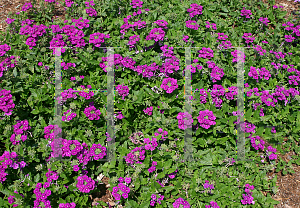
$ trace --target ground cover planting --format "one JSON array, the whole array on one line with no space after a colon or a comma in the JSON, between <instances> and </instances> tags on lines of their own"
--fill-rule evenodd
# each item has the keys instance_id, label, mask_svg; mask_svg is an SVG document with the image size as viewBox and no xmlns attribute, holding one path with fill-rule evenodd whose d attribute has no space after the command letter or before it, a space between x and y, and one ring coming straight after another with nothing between
<instances>
[{"instance_id":1,"label":"ground cover planting","mask_svg":"<svg viewBox=\"0 0 300 208\"><path fill-rule=\"evenodd\" d=\"M271 198L277 192L276 177L267 177L270 171L280 172L284 175L294 174L293 165L299 165L300 96L298 86L300 82L299 43L300 29L299 14L285 19L286 12L273 1L265 2L252 2L235 0L217 1L200 0L196 1L173 0L167 2L158 0L106 1L102 0L86 1L62 1L66 14L65 18L53 21L52 16L56 2L51 0L23 4L21 13L11 14L6 21L9 26L0 36L0 140L2 145L0 150L0 207L7 207L171 207L175 208L202 207L208 208L227 207L273 207L280 202ZM103 190L110 194L113 200L92 200L91 196ZM289 151L295 151L288 163L280 156Z\"/></svg>"}]
</instances>

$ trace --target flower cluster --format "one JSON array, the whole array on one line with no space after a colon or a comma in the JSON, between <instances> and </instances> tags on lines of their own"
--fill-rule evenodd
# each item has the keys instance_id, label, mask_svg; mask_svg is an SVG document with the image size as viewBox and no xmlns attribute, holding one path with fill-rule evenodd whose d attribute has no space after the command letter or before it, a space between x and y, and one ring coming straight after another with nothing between
<instances>
[{"instance_id":1,"label":"flower cluster","mask_svg":"<svg viewBox=\"0 0 300 208\"><path fill-rule=\"evenodd\" d=\"M8 151L4 151L3 155L1 156L0 157L0 161L2 161L0 165L0 182L2 183L7 179L6 177L7 173L5 173L5 170L8 168L9 164L11 168L13 164L13 159L17 159L18 156L16 152L13 152L9 153Z\"/></svg>"},{"instance_id":2,"label":"flower cluster","mask_svg":"<svg viewBox=\"0 0 300 208\"><path fill-rule=\"evenodd\" d=\"M229 41L222 41L222 42L219 46L218 44L218 48L221 50L224 49L228 49L232 47L232 43Z\"/></svg>"},{"instance_id":3,"label":"flower cluster","mask_svg":"<svg viewBox=\"0 0 300 208\"><path fill-rule=\"evenodd\" d=\"M135 132L137 133L133 133L129 138L134 144L144 144L139 140L143 140L142 137L144 137L143 133L141 132Z\"/></svg>"},{"instance_id":4,"label":"flower cluster","mask_svg":"<svg viewBox=\"0 0 300 208\"><path fill-rule=\"evenodd\" d=\"M91 120L99 120L100 118L101 113L99 109L97 109L93 106L89 106L91 107L86 107L84 111L85 115Z\"/></svg>"},{"instance_id":5,"label":"flower cluster","mask_svg":"<svg viewBox=\"0 0 300 208\"><path fill-rule=\"evenodd\" d=\"M244 33L242 37L243 38L246 40L246 43L250 43L251 42L252 43L255 39L255 37L249 37L252 36L252 33Z\"/></svg>"},{"instance_id":6,"label":"flower cluster","mask_svg":"<svg viewBox=\"0 0 300 208\"><path fill-rule=\"evenodd\" d=\"M251 10L245 10L245 8L244 6L242 11L241 9L241 16L246 16L246 18L250 18L250 15L252 15Z\"/></svg>"},{"instance_id":7,"label":"flower cluster","mask_svg":"<svg viewBox=\"0 0 300 208\"><path fill-rule=\"evenodd\" d=\"M45 127L44 128L44 135L45 133L44 137L45 139L49 139L49 137L51 142L57 134L61 133L62 130L57 126L59 125L50 125ZM52 130L54 131L51 131Z\"/></svg>"},{"instance_id":8,"label":"flower cluster","mask_svg":"<svg viewBox=\"0 0 300 208\"><path fill-rule=\"evenodd\" d=\"M31 129L31 127L29 125L27 120L23 120L25 121L20 121L15 125L14 126L14 134L11 135L10 140L13 144L14 145L15 145L19 144L20 140L20 139L24 142L26 139L27 141L27 134L23 135L20 134L22 134L26 131ZM18 135L17 138L16 140L16 135ZM23 128L19 128L22 126L23 126Z\"/></svg>"},{"instance_id":9,"label":"flower cluster","mask_svg":"<svg viewBox=\"0 0 300 208\"><path fill-rule=\"evenodd\" d=\"M146 144L144 148L147 150L149 150L154 151L157 146L158 146L157 139L153 137L152 136L151 142L149 138L144 138L144 143Z\"/></svg>"},{"instance_id":10,"label":"flower cluster","mask_svg":"<svg viewBox=\"0 0 300 208\"><path fill-rule=\"evenodd\" d=\"M211 190L214 189L214 185L213 184L209 184L209 181L207 180L205 180L205 183L203 185L204 189L209 189L210 194L211 192Z\"/></svg>"},{"instance_id":11,"label":"flower cluster","mask_svg":"<svg viewBox=\"0 0 300 208\"><path fill-rule=\"evenodd\" d=\"M123 112L118 112L118 116L117 114L114 114L114 117L118 119L123 119L124 117L122 113Z\"/></svg>"},{"instance_id":12,"label":"flower cluster","mask_svg":"<svg viewBox=\"0 0 300 208\"><path fill-rule=\"evenodd\" d=\"M288 42L293 42L293 40L297 39L294 37L291 36L293 35L285 35L285 39L286 37L285 41Z\"/></svg>"},{"instance_id":13,"label":"flower cluster","mask_svg":"<svg viewBox=\"0 0 300 208\"><path fill-rule=\"evenodd\" d=\"M89 24L88 24L90 20L86 19L83 19L83 17L78 18L80 19L72 19L73 24L75 21L75 26L79 28L78 29L88 28L89 26ZM83 22L80 21L83 20Z\"/></svg>"},{"instance_id":14,"label":"flower cluster","mask_svg":"<svg viewBox=\"0 0 300 208\"><path fill-rule=\"evenodd\" d=\"M163 137L169 134L168 133L167 131L163 131L163 130L164 129L160 128L156 131L158 131L158 133L156 132L153 134L157 137L161 135L162 137L160 138L164 141L167 140L165 139L169 137ZM161 140L160 142L162 142Z\"/></svg>"},{"instance_id":15,"label":"flower cluster","mask_svg":"<svg viewBox=\"0 0 300 208\"><path fill-rule=\"evenodd\" d=\"M179 208L181 204L182 206L183 204L183 208L190 208L190 203L189 205L188 201L186 201L182 198L178 198L178 200L177 198L173 204L173 207L175 208Z\"/></svg>"},{"instance_id":16,"label":"flower cluster","mask_svg":"<svg viewBox=\"0 0 300 208\"><path fill-rule=\"evenodd\" d=\"M164 196L160 194L156 195L157 194L152 194L151 197L150 206L155 206L156 202L157 203L161 204L161 202L164 198Z\"/></svg>"},{"instance_id":17,"label":"flower cluster","mask_svg":"<svg viewBox=\"0 0 300 208\"><path fill-rule=\"evenodd\" d=\"M212 201L211 200L210 205L205 205L205 208L220 208L217 203L217 202Z\"/></svg>"},{"instance_id":18,"label":"flower cluster","mask_svg":"<svg viewBox=\"0 0 300 208\"><path fill-rule=\"evenodd\" d=\"M232 86L228 88L228 93L227 91L225 95L226 99L230 100L234 100L234 96L236 96L238 92L237 91L237 87L236 86Z\"/></svg>"},{"instance_id":19,"label":"flower cluster","mask_svg":"<svg viewBox=\"0 0 300 208\"><path fill-rule=\"evenodd\" d=\"M152 114L153 106L150 107L143 110L144 112L145 113L151 116Z\"/></svg>"},{"instance_id":20,"label":"flower cluster","mask_svg":"<svg viewBox=\"0 0 300 208\"><path fill-rule=\"evenodd\" d=\"M186 27L187 27L194 30L198 30L199 26L196 21L192 20L188 20L187 22L186 20Z\"/></svg>"},{"instance_id":21,"label":"flower cluster","mask_svg":"<svg viewBox=\"0 0 300 208\"><path fill-rule=\"evenodd\" d=\"M161 67L160 68L160 73L163 73L164 76L168 77L170 76L168 75L173 73L173 70L178 71L180 69L179 64L179 60L175 55L174 57L173 47L168 47L168 45L165 45L160 48L163 52L163 56L161 56L166 58L163 62Z\"/></svg>"},{"instance_id":22,"label":"flower cluster","mask_svg":"<svg viewBox=\"0 0 300 208\"><path fill-rule=\"evenodd\" d=\"M133 8L138 8L136 7L142 8L142 6L143 2L139 0L132 0L130 4L132 7Z\"/></svg>"},{"instance_id":23,"label":"flower cluster","mask_svg":"<svg viewBox=\"0 0 300 208\"><path fill-rule=\"evenodd\" d=\"M7 71L8 68L12 68L16 66L15 65L19 62L15 60L16 58L15 56L11 56L9 57L8 57L3 61L0 63L0 77L4 76L3 75L3 71Z\"/></svg>"},{"instance_id":24,"label":"flower cluster","mask_svg":"<svg viewBox=\"0 0 300 208\"><path fill-rule=\"evenodd\" d=\"M259 20L261 22L267 26L268 26L268 22L270 22L266 16L266 18L260 17Z\"/></svg>"},{"instance_id":25,"label":"flower cluster","mask_svg":"<svg viewBox=\"0 0 300 208\"><path fill-rule=\"evenodd\" d=\"M9 93L12 91L3 89L0 92L0 109L5 113L3 114L8 116L12 114L13 109L15 106L15 104L13 102L12 95Z\"/></svg>"},{"instance_id":26,"label":"flower cluster","mask_svg":"<svg viewBox=\"0 0 300 208\"><path fill-rule=\"evenodd\" d=\"M243 205L250 204L255 204L255 200L254 202L253 199L252 194L254 193L249 191L254 189L254 188L253 184L251 187L249 184L246 184L245 187L246 196L244 193L243 196L243 200L241 200L241 201Z\"/></svg>"},{"instance_id":27,"label":"flower cluster","mask_svg":"<svg viewBox=\"0 0 300 208\"><path fill-rule=\"evenodd\" d=\"M23 21L21 21L21 26L27 25L31 25L34 21L34 20L27 19Z\"/></svg>"},{"instance_id":28,"label":"flower cluster","mask_svg":"<svg viewBox=\"0 0 300 208\"><path fill-rule=\"evenodd\" d=\"M202 12L203 6L199 5L194 3L195 4L191 4L190 7L192 8L188 8L187 11L187 12L191 13L189 14L191 18L197 15L202 14Z\"/></svg>"},{"instance_id":29,"label":"flower cluster","mask_svg":"<svg viewBox=\"0 0 300 208\"><path fill-rule=\"evenodd\" d=\"M153 40L153 38L156 42L160 40L163 41L165 36L165 30L164 32L162 28L155 28L151 30L149 34L149 36L148 34L145 40Z\"/></svg>"},{"instance_id":30,"label":"flower cluster","mask_svg":"<svg viewBox=\"0 0 300 208\"><path fill-rule=\"evenodd\" d=\"M70 121L78 115L75 113L71 113L71 109L70 109L63 113L65 115L63 116L62 117L62 121L67 121L65 120Z\"/></svg>"},{"instance_id":31,"label":"flower cluster","mask_svg":"<svg viewBox=\"0 0 300 208\"><path fill-rule=\"evenodd\" d=\"M216 124L215 119L216 121L216 117L214 116L212 111L206 110L205 111L201 111L199 112L199 116L197 117L201 127L205 128L206 129L210 128L211 125L215 125ZM208 118L205 117L207 116Z\"/></svg>"},{"instance_id":32,"label":"flower cluster","mask_svg":"<svg viewBox=\"0 0 300 208\"><path fill-rule=\"evenodd\" d=\"M266 55L267 51L260 46L258 45L254 45L253 48L255 50L259 53L260 56L262 56Z\"/></svg>"},{"instance_id":33,"label":"flower cluster","mask_svg":"<svg viewBox=\"0 0 300 208\"><path fill-rule=\"evenodd\" d=\"M236 50L233 52L231 52L232 56L234 56L233 60L232 61L233 63L236 62L240 61L244 63L245 63L245 54L241 52L243 51ZM238 55L239 53L239 57Z\"/></svg>"},{"instance_id":34,"label":"flower cluster","mask_svg":"<svg viewBox=\"0 0 300 208\"><path fill-rule=\"evenodd\" d=\"M274 54L277 59L281 59L279 58L284 59L286 55L286 53L279 52L275 52L271 50L268 52Z\"/></svg>"},{"instance_id":35,"label":"flower cluster","mask_svg":"<svg viewBox=\"0 0 300 208\"><path fill-rule=\"evenodd\" d=\"M124 97L129 95L129 90L128 86L123 86L123 83L122 85L118 85L116 88L117 91L120 96L122 96L122 99L125 100Z\"/></svg>"},{"instance_id":36,"label":"flower cluster","mask_svg":"<svg viewBox=\"0 0 300 208\"><path fill-rule=\"evenodd\" d=\"M205 58L210 59L214 57L214 53L212 49L211 48L207 48L203 47L202 49L197 52L199 53L198 57L203 58Z\"/></svg>"},{"instance_id":37,"label":"flower cluster","mask_svg":"<svg viewBox=\"0 0 300 208\"><path fill-rule=\"evenodd\" d=\"M217 30L217 28L215 23L211 23L208 21L204 22L207 24L206 27L207 28L213 27L212 28L212 29Z\"/></svg>"},{"instance_id":38,"label":"flower cluster","mask_svg":"<svg viewBox=\"0 0 300 208\"><path fill-rule=\"evenodd\" d=\"M32 27L28 25L24 26L26 27L21 27L20 32L19 34L28 36L27 40L26 41L26 45L30 46L29 47L29 49L32 49L34 45L35 47L36 45L36 41L38 40L38 36L42 36L43 34L47 33L45 29L48 28L48 27L42 24L40 25L33 25Z\"/></svg>"},{"instance_id":39,"label":"flower cluster","mask_svg":"<svg viewBox=\"0 0 300 208\"><path fill-rule=\"evenodd\" d=\"M9 45L5 44L4 45L0 45L0 56L4 56L7 51L11 50L11 47Z\"/></svg>"},{"instance_id":40,"label":"flower cluster","mask_svg":"<svg viewBox=\"0 0 300 208\"><path fill-rule=\"evenodd\" d=\"M277 154L273 154L276 153L277 150L275 150L277 149L270 146L269 145L267 149L267 153L268 155L270 160L278 159L277 158Z\"/></svg>"},{"instance_id":41,"label":"flower cluster","mask_svg":"<svg viewBox=\"0 0 300 208\"><path fill-rule=\"evenodd\" d=\"M167 22L164 20L156 20L158 21L154 21L153 24L156 24L164 29L168 29L167 24L168 26L168 22Z\"/></svg>"},{"instance_id":42,"label":"flower cluster","mask_svg":"<svg viewBox=\"0 0 300 208\"><path fill-rule=\"evenodd\" d=\"M145 158L145 151L143 146L141 147L137 147L132 150L131 151L131 152L126 155L128 156L124 156L126 163L131 165L132 167L135 163L139 164L141 164L143 163L139 161L139 159L142 160L146 159Z\"/></svg>"},{"instance_id":43,"label":"flower cluster","mask_svg":"<svg viewBox=\"0 0 300 208\"><path fill-rule=\"evenodd\" d=\"M93 17L91 16L95 16L96 18L97 14L97 13L95 9L91 8L92 5L93 7L95 5L93 1L93 0L89 2L84 2L86 3L86 7L90 7L90 8L86 9L86 12L89 16Z\"/></svg>"},{"instance_id":44,"label":"flower cluster","mask_svg":"<svg viewBox=\"0 0 300 208\"><path fill-rule=\"evenodd\" d=\"M129 41L127 45L129 45L130 48L133 48L134 47L134 43L135 44L140 40L140 36L138 35L134 35L129 37Z\"/></svg>"},{"instance_id":45,"label":"flower cluster","mask_svg":"<svg viewBox=\"0 0 300 208\"><path fill-rule=\"evenodd\" d=\"M37 183L36 187L33 192L36 196L36 200L34 202L34 208L43 207L49 208L51 207L50 203L51 203L48 199L47 201L47 197L51 195L51 190L47 190L46 187L47 189L50 185L50 183L49 182L45 182L43 186L42 183Z\"/></svg>"},{"instance_id":46,"label":"flower cluster","mask_svg":"<svg viewBox=\"0 0 300 208\"><path fill-rule=\"evenodd\" d=\"M10 195L8 198L9 205L10 204L11 204L15 202L14 198L16 197L14 195ZM18 207L18 204L14 204L13 207ZM14 190L14 193L19 194L16 190L15 192ZM21 194L20 195L24 198L24 196L25 195Z\"/></svg>"},{"instance_id":47,"label":"flower cluster","mask_svg":"<svg viewBox=\"0 0 300 208\"><path fill-rule=\"evenodd\" d=\"M94 92L93 91L89 91L88 94L85 90L83 91L79 91L78 95L85 98L87 100L88 100L92 97L94 96ZM87 85L87 88L91 89L92 88L91 85ZM83 85L79 86L83 89L86 89Z\"/></svg>"},{"instance_id":48,"label":"flower cluster","mask_svg":"<svg viewBox=\"0 0 300 208\"><path fill-rule=\"evenodd\" d=\"M59 204L59 208L75 208L76 206L75 202L71 202L73 203L61 203Z\"/></svg>"},{"instance_id":49,"label":"flower cluster","mask_svg":"<svg viewBox=\"0 0 300 208\"><path fill-rule=\"evenodd\" d=\"M261 140L259 136L255 136L257 137L251 137L250 140L251 138L251 143L252 147L253 147L257 150L261 149L262 150L264 149L264 145L265 143L262 139Z\"/></svg>"},{"instance_id":50,"label":"flower cluster","mask_svg":"<svg viewBox=\"0 0 300 208\"><path fill-rule=\"evenodd\" d=\"M156 169L157 162L155 160L154 162L153 160L152 165L148 170L149 173L151 173L155 171Z\"/></svg>"},{"instance_id":51,"label":"flower cluster","mask_svg":"<svg viewBox=\"0 0 300 208\"><path fill-rule=\"evenodd\" d=\"M116 200L120 200L121 198L121 194L125 200L126 198L127 200L128 196L129 192L130 194L130 188L128 186L131 182L131 178L129 177L125 178L125 179L121 177L119 178L119 182L118 186L114 187L113 186L113 190L112 194ZM125 184L123 183L125 180Z\"/></svg>"},{"instance_id":52,"label":"flower cluster","mask_svg":"<svg viewBox=\"0 0 300 208\"><path fill-rule=\"evenodd\" d=\"M90 156L92 156L94 160L104 159L103 158L105 155L106 157L106 147L105 147L100 144L93 144L91 148L90 149Z\"/></svg>"},{"instance_id":53,"label":"flower cluster","mask_svg":"<svg viewBox=\"0 0 300 208\"><path fill-rule=\"evenodd\" d=\"M53 49L53 55L57 55L55 54L59 55L55 48L57 47L61 47L61 53L64 53L66 51L64 47L63 49L63 47L67 46L63 39L63 36L60 34L56 34L52 40L50 42L50 47L48 48Z\"/></svg>"},{"instance_id":54,"label":"flower cluster","mask_svg":"<svg viewBox=\"0 0 300 208\"><path fill-rule=\"evenodd\" d=\"M215 42L219 42L219 40L221 40L226 41L228 37L228 36L223 33L217 33L218 35L218 40Z\"/></svg>"},{"instance_id":55,"label":"flower cluster","mask_svg":"<svg viewBox=\"0 0 300 208\"><path fill-rule=\"evenodd\" d=\"M224 96L225 92L225 88L221 85L213 85L213 88L210 90L209 91L211 92L212 102L215 103L215 107L222 107L222 104L223 100L219 97Z\"/></svg>"},{"instance_id":56,"label":"flower cluster","mask_svg":"<svg viewBox=\"0 0 300 208\"><path fill-rule=\"evenodd\" d=\"M184 129L182 130L189 128L193 127L192 126L193 121L192 116L193 115L191 115L187 112L182 113L181 111L180 114L179 112L177 116L178 122L178 128L180 129Z\"/></svg>"},{"instance_id":57,"label":"flower cluster","mask_svg":"<svg viewBox=\"0 0 300 208\"><path fill-rule=\"evenodd\" d=\"M246 121L245 120L244 125L241 125L241 131L248 133L253 132L253 133L257 132L255 130L256 126L255 125L250 123ZM237 119L239 120L232 123L236 124L234 123L240 123L240 118Z\"/></svg>"},{"instance_id":58,"label":"flower cluster","mask_svg":"<svg viewBox=\"0 0 300 208\"><path fill-rule=\"evenodd\" d=\"M82 175L84 176L78 176L77 181L79 182L76 185L76 186L80 191L84 193L88 193L94 189L95 187L95 181L91 178L86 175Z\"/></svg>"},{"instance_id":59,"label":"flower cluster","mask_svg":"<svg viewBox=\"0 0 300 208\"><path fill-rule=\"evenodd\" d=\"M221 79L224 75L223 68L219 68L215 63L211 61L207 61L206 63L208 64L208 68L211 68L212 70L211 74L210 75L213 83L217 81L215 80L221 80Z\"/></svg>"},{"instance_id":60,"label":"flower cluster","mask_svg":"<svg viewBox=\"0 0 300 208\"><path fill-rule=\"evenodd\" d=\"M171 179L174 179L178 171L178 169L177 169L172 173L166 175Z\"/></svg>"},{"instance_id":61,"label":"flower cluster","mask_svg":"<svg viewBox=\"0 0 300 208\"><path fill-rule=\"evenodd\" d=\"M166 90L166 93L171 93L176 89L178 88L177 81L176 79L172 78L165 78L162 82L161 86L160 87L165 90ZM171 83L171 86L170 86L167 84Z\"/></svg>"},{"instance_id":62,"label":"flower cluster","mask_svg":"<svg viewBox=\"0 0 300 208\"><path fill-rule=\"evenodd\" d=\"M258 67L260 79L264 79L263 78L266 80L270 80L269 79L271 76L270 72L268 70L267 71L265 67L262 67L260 70ZM253 77L253 78L258 80L258 76L257 69L255 67L251 66L250 67L250 73L249 71L248 76Z\"/></svg>"},{"instance_id":63,"label":"flower cluster","mask_svg":"<svg viewBox=\"0 0 300 208\"><path fill-rule=\"evenodd\" d=\"M32 4L29 2L27 2L23 5L22 10L22 11L26 11L30 9L31 7L32 9Z\"/></svg>"},{"instance_id":64,"label":"flower cluster","mask_svg":"<svg viewBox=\"0 0 300 208\"><path fill-rule=\"evenodd\" d=\"M6 23L8 24L12 24L10 23L14 22L15 19L7 18Z\"/></svg>"},{"instance_id":65,"label":"flower cluster","mask_svg":"<svg viewBox=\"0 0 300 208\"><path fill-rule=\"evenodd\" d=\"M183 39L181 39L187 43L188 42L189 36L186 35L185 37L183 34ZM191 41L189 42L194 43L194 41Z\"/></svg>"},{"instance_id":66,"label":"flower cluster","mask_svg":"<svg viewBox=\"0 0 300 208\"><path fill-rule=\"evenodd\" d=\"M98 33L94 33L90 35L89 43L91 43L95 44L96 47L101 47L101 43L102 43L106 42L104 40L105 37L106 39L110 38L110 35L109 34L105 34L97 32Z\"/></svg>"},{"instance_id":67,"label":"flower cluster","mask_svg":"<svg viewBox=\"0 0 300 208\"><path fill-rule=\"evenodd\" d=\"M95 5L93 0L89 1L91 2L86 1L88 2L85 2L86 7L90 7Z\"/></svg>"},{"instance_id":68,"label":"flower cluster","mask_svg":"<svg viewBox=\"0 0 300 208\"><path fill-rule=\"evenodd\" d=\"M131 15L128 15L130 16L126 16L128 17L123 19L123 20L125 23L121 26L121 30L119 31L124 35L120 37L123 38L124 38L124 36L126 32L126 30L132 28L133 32L135 29L133 28L137 27L139 29L145 28L146 26L146 21L144 21L138 20L137 22L133 22L133 24L129 24L128 21L131 17ZM145 10L146 12L146 9Z\"/></svg>"},{"instance_id":69,"label":"flower cluster","mask_svg":"<svg viewBox=\"0 0 300 208\"><path fill-rule=\"evenodd\" d=\"M55 171L51 171L51 169L48 169L48 171L45 175L47 179L47 182L51 183L53 180L58 180L59 176L58 175Z\"/></svg>"},{"instance_id":70,"label":"flower cluster","mask_svg":"<svg viewBox=\"0 0 300 208\"><path fill-rule=\"evenodd\" d=\"M199 89L201 90L197 89L196 88L197 92L199 90L199 93L201 95L200 97L200 101L203 105L204 104L208 101L206 100L208 96L207 93L207 91L206 90L202 88L203 89Z\"/></svg>"}]
</instances>

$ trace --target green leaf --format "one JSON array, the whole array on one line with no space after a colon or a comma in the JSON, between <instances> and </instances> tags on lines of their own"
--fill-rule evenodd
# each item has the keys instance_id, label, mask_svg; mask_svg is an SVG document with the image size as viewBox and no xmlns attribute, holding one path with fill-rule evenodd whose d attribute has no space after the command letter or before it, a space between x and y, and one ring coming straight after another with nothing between
<instances>
[{"instance_id":1,"label":"green leaf","mask_svg":"<svg viewBox=\"0 0 300 208\"><path fill-rule=\"evenodd\" d=\"M40 178L40 174L38 172L38 174L34 176L34 180L36 183L39 182Z\"/></svg>"},{"instance_id":2,"label":"green leaf","mask_svg":"<svg viewBox=\"0 0 300 208\"><path fill-rule=\"evenodd\" d=\"M140 208L148 208L150 204L150 201L147 201L138 206Z\"/></svg>"},{"instance_id":3,"label":"green leaf","mask_svg":"<svg viewBox=\"0 0 300 208\"><path fill-rule=\"evenodd\" d=\"M16 77L18 75L17 70L18 69L14 68L13 73L14 77Z\"/></svg>"}]
</instances>

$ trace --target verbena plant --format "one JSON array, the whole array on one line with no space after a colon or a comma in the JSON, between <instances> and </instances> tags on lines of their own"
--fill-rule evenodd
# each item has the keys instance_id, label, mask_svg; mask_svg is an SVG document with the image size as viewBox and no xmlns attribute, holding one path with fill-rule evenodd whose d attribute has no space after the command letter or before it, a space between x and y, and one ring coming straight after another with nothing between
<instances>
[{"instance_id":1,"label":"verbena plant","mask_svg":"<svg viewBox=\"0 0 300 208\"><path fill-rule=\"evenodd\" d=\"M110 177L110 190L117 204L129 207L270 207L280 203L272 199L270 194L276 194L276 178L267 178L266 173L275 168L277 172L282 170L283 174L292 173L291 163L300 164L299 155L294 155L287 165L277 154L289 151L300 152L298 147L300 114L298 85L300 80L299 61L299 18L284 20L286 14L271 1L269 3L232 0L228 1L149 1L96 1L82 2L77 0L63 2L67 12L66 21L51 22L54 2L50 0L38 9L34 8L36 2L25 4L20 13L11 15L7 22L9 26L7 32L1 35L0 56L4 58L1 64L1 86L0 103L2 115L0 122L1 141L6 145L1 151L0 191L4 194L0 199L0 207L91 207L90 194L99 191L99 174ZM107 130L108 73L108 58L114 58L115 110L114 139ZM61 128L55 123L55 52L61 47L62 90L60 103L62 124ZM244 64L245 111L237 113L237 62ZM241 129L245 134L245 160L236 160L237 117L244 113L245 125ZM62 160L55 160L54 127L62 136ZM192 155L194 160L185 160L186 129L192 129ZM192 96L186 97L185 74L186 69L192 73ZM115 160L107 161L110 141L115 141ZM185 47L191 49L191 64L186 66ZM186 112L184 107L188 100L192 101L192 112ZM114 57L107 58L108 47L114 47ZM243 53L232 47L243 47ZM97 207L109 205L100 201ZM261 191L269 192L265 197Z\"/></svg>"}]
</instances>

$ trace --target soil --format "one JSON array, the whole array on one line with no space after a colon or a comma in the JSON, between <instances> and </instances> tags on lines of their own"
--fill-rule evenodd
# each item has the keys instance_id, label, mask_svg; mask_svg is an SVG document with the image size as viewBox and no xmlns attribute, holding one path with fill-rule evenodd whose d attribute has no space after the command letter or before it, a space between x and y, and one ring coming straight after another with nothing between
<instances>
[{"instance_id":1,"label":"soil","mask_svg":"<svg viewBox=\"0 0 300 208\"><path fill-rule=\"evenodd\" d=\"M277 193L271 197L281 203L273 207L276 208L293 208L300 207L300 166L293 165L295 173L283 176L281 171L277 173L273 171L267 174L268 177L273 177L277 174L277 184L279 187ZM0 32L5 32L8 25L5 21L8 17L8 13L11 12L13 13L20 12L23 5L27 2L33 2L26 0L1 0L0 11ZM95 204L98 201L108 202L111 206L115 206L115 201L107 187L109 178L105 177L101 180L103 184L98 184L99 192L90 195L91 204ZM283 10L288 12L285 18L295 14L296 11L300 11L299 7L299 3L295 3L294 0L276 0L276 6L284 6ZM60 2L55 5L55 10L52 17L54 19L60 19L65 20L65 12L60 0ZM294 152L289 152L284 155L279 155L282 159L288 162L291 155L298 154ZM268 4L268 0L261 0L265 3ZM0 61L1 63L4 59L1 56ZM269 192L262 192L266 196ZM36 0L36 2L40 2L42 0ZM257 2L260 0L253 0ZM117 206L120 208L121 206ZM44 3L48 4L47 2Z\"/></svg>"}]
</instances>

